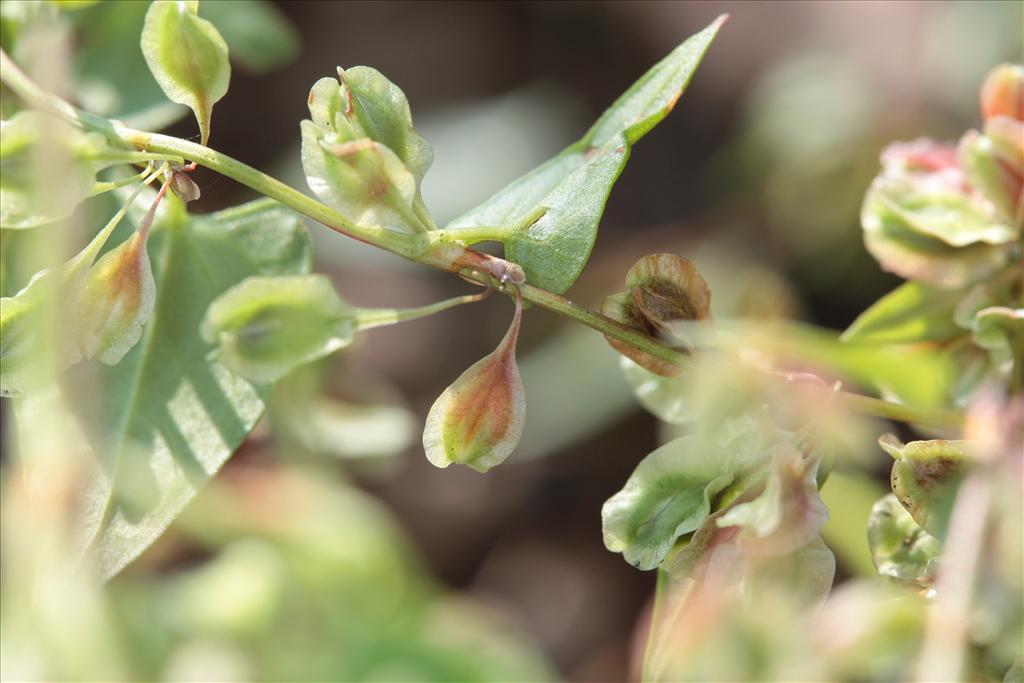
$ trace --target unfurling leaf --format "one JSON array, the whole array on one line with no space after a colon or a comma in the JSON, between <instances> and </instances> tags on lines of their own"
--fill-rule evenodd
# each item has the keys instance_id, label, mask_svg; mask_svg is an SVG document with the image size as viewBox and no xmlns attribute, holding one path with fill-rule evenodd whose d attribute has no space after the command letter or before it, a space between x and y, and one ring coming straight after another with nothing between
<instances>
[{"instance_id":1,"label":"unfurling leaf","mask_svg":"<svg viewBox=\"0 0 1024 683\"><path fill-rule=\"evenodd\" d=\"M769 452L778 442L781 432L765 432L747 420L740 420L714 434L690 435L672 440L646 456L635 469L623 489L607 500L602 509L604 543L609 550L622 553L627 562L641 569L653 569L662 563L677 539L697 529L707 520L716 497L736 482L747 477L756 466L766 460Z\"/></svg>"},{"instance_id":2,"label":"unfurling leaf","mask_svg":"<svg viewBox=\"0 0 1024 683\"><path fill-rule=\"evenodd\" d=\"M511 183L482 204L454 220L448 227L457 237L459 227L496 226L513 230L503 241L506 258L524 268L529 283L560 294L568 290L581 272L591 253L608 194L622 171L634 144L669 114L682 94L726 17L720 17L709 26L685 41L632 85L598 120L581 139L544 164ZM546 213L536 221L527 221L541 207L547 207Z\"/></svg>"},{"instance_id":3,"label":"unfurling leaf","mask_svg":"<svg viewBox=\"0 0 1024 683\"><path fill-rule=\"evenodd\" d=\"M676 323L688 321L702 321L710 318L710 288L691 262L673 254L660 253L642 257L628 270L625 283L630 290L605 297L600 312L615 321L651 336L661 335L678 345L685 345L677 330ZM677 365L661 360L622 341L606 336L607 341L618 351L645 369L665 377L671 377L679 373L680 369Z\"/></svg>"},{"instance_id":4,"label":"unfurling leaf","mask_svg":"<svg viewBox=\"0 0 1024 683\"><path fill-rule=\"evenodd\" d=\"M206 144L209 138L212 107L227 93L230 77L227 45L213 24L198 16L199 0L155 0L148 9L141 38L141 47L148 67L168 98L175 102L189 106L195 113L201 133L201 144Z\"/></svg>"},{"instance_id":5,"label":"unfurling leaf","mask_svg":"<svg viewBox=\"0 0 1024 683\"><path fill-rule=\"evenodd\" d=\"M880 446L895 460L891 475L892 490L896 497L918 525L937 538L943 538L955 494L968 464L967 441L941 440L915 441L904 444L891 434L885 434L879 440Z\"/></svg>"},{"instance_id":6,"label":"unfurling leaf","mask_svg":"<svg viewBox=\"0 0 1024 683\"><path fill-rule=\"evenodd\" d=\"M525 422L525 398L515 355L522 313L521 297L517 296L514 318L507 332L495 351L475 363L439 396L428 413L423 435L423 445L428 459L433 465L443 468L453 463L464 464L480 472L485 472L506 460L519 442Z\"/></svg>"},{"instance_id":7,"label":"unfurling leaf","mask_svg":"<svg viewBox=\"0 0 1024 683\"><path fill-rule=\"evenodd\" d=\"M212 302L203 320L200 333L206 342L217 344L217 359L235 372L251 381L262 383L273 382L300 366L327 355L351 343L354 332L354 310L341 301L327 277L320 275L270 277L251 276L225 292Z\"/></svg>"},{"instance_id":8,"label":"unfurling leaf","mask_svg":"<svg viewBox=\"0 0 1024 683\"><path fill-rule=\"evenodd\" d=\"M895 495L889 494L874 504L868 523L868 541L875 566L879 574L923 587L931 586L935 577L941 545L939 541L921 528L906 509L900 504Z\"/></svg>"},{"instance_id":9,"label":"unfurling leaf","mask_svg":"<svg viewBox=\"0 0 1024 683\"><path fill-rule=\"evenodd\" d=\"M309 186L318 197L358 223L412 233L427 230L434 226L420 195L420 183L432 161L432 152L428 143L413 128L408 102L400 89L376 70L366 67L356 67L346 70L338 69L339 79L322 78L311 88L308 103L311 119L302 122L302 164Z\"/></svg>"},{"instance_id":10,"label":"unfurling leaf","mask_svg":"<svg viewBox=\"0 0 1024 683\"><path fill-rule=\"evenodd\" d=\"M828 511L820 497L818 489L818 476L819 458L806 456L789 443L778 447L772 455L773 466L763 493L753 500L737 504L716 520L719 526L739 526L743 528L738 540L748 552L761 555L779 555L788 553L804 546L818 536L821 529L828 518Z\"/></svg>"},{"instance_id":11,"label":"unfurling leaf","mask_svg":"<svg viewBox=\"0 0 1024 683\"><path fill-rule=\"evenodd\" d=\"M980 97L982 116L985 121L998 117L1006 117L1020 121L1024 121L1024 66L1018 65L1003 64L991 71L982 85Z\"/></svg>"},{"instance_id":12,"label":"unfurling leaf","mask_svg":"<svg viewBox=\"0 0 1024 683\"><path fill-rule=\"evenodd\" d=\"M1009 261L1019 229L1001 220L994 206L969 187L964 172L958 164L955 149L922 140L914 143L892 145L882 154L883 172L874 181L865 198L861 216L866 247L885 269L905 278L948 289L966 286L996 272Z\"/></svg>"}]
</instances>

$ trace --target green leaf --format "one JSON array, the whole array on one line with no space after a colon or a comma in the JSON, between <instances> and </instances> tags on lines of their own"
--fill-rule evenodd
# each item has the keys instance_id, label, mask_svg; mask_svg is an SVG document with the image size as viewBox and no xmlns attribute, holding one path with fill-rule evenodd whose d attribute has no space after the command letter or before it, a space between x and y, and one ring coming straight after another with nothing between
<instances>
[{"instance_id":1,"label":"green leaf","mask_svg":"<svg viewBox=\"0 0 1024 683\"><path fill-rule=\"evenodd\" d=\"M173 198L166 199L171 205L159 215L149 244L158 291L155 311L140 343L116 366L104 368L101 377L104 390L100 419L90 421L97 429L95 451L101 455L104 475L92 482L87 493L88 526L96 530L91 542L102 576L111 577L153 542L210 476L214 475L240 444L263 413L266 390L240 378L210 356L210 346L201 339L199 329L209 304L233 285L252 275L285 275L309 272L310 246L299 217L271 201L262 200L200 218L187 216Z\"/></svg>"},{"instance_id":2,"label":"green leaf","mask_svg":"<svg viewBox=\"0 0 1024 683\"><path fill-rule=\"evenodd\" d=\"M889 494L874 504L868 523L868 541L878 574L923 587L929 587L934 582L941 545L938 540L923 530L904 507L900 504L895 495Z\"/></svg>"},{"instance_id":3,"label":"green leaf","mask_svg":"<svg viewBox=\"0 0 1024 683\"><path fill-rule=\"evenodd\" d=\"M210 121L214 104L227 93L230 77L227 45L212 23L198 17L198 0L155 0L147 12L141 39L141 46L147 65L168 98L175 102L189 106L195 113L201 131L201 144L206 144L210 133Z\"/></svg>"},{"instance_id":4,"label":"green leaf","mask_svg":"<svg viewBox=\"0 0 1024 683\"><path fill-rule=\"evenodd\" d=\"M523 267L530 283L556 293L564 293L578 277L589 257L608 195L628 159L631 147L669 113L685 89L724 19L720 18L686 41L650 70L617 100L582 138L554 158L510 184L482 204L459 217L448 226L456 235L459 228L490 226L513 230L504 236L505 257ZM525 221L541 207L547 207L547 213L531 224Z\"/></svg>"},{"instance_id":5,"label":"green leaf","mask_svg":"<svg viewBox=\"0 0 1024 683\"><path fill-rule=\"evenodd\" d=\"M662 563L677 539L699 528L711 514L713 499L754 465L763 460L770 445L760 434L741 425L732 429L724 428L715 437L683 436L667 443L645 457L630 476L623 489L607 500L602 509L604 545L612 552L621 552L627 562L643 570L653 569Z\"/></svg>"},{"instance_id":6,"label":"green leaf","mask_svg":"<svg viewBox=\"0 0 1024 683\"><path fill-rule=\"evenodd\" d=\"M355 329L353 322L354 310L341 301L328 278L322 275L302 276L251 276L220 295L208 308L201 327L202 337L209 343L217 345L217 358L221 363L248 380L259 383L273 382L300 366L327 355L351 343Z\"/></svg>"},{"instance_id":7,"label":"green leaf","mask_svg":"<svg viewBox=\"0 0 1024 683\"><path fill-rule=\"evenodd\" d=\"M412 233L435 227L421 197L420 184L433 159L430 145L413 128L410 110L404 93L376 70L366 67L355 67L346 71L339 68L339 79L321 78L311 89L308 102L311 119L302 122L302 164L309 186L317 196L359 224L379 226Z\"/></svg>"},{"instance_id":8,"label":"green leaf","mask_svg":"<svg viewBox=\"0 0 1024 683\"><path fill-rule=\"evenodd\" d=\"M940 440L914 441L904 444L892 434L886 434L879 438L879 445L895 460L891 474L891 482L893 493L917 524L937 538L943 539L956 491L969 463L966 441Z\"/></svg>"},{"instance_id":9,"label":"green leaf","mask_svg":"<svg viewBox=\"0 0 1024 683\"><path fill-rule=\"evenodd\" d=\"M963 331L954 320L954 310L964 294L961 290L943 290L916 282L907 282L880 299L859 316L840 338L844 341L869 344L910 343L926 341L947 341L961 335Z\"/></svg>"}]
</instances>

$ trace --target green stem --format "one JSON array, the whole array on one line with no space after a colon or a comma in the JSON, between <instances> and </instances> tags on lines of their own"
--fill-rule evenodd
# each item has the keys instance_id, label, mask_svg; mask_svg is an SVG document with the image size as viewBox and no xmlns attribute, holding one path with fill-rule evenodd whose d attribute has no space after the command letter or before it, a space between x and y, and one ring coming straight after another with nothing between
<instances>
[{"instance_id":1,"label":"green stem","mask_svg":"<svg viewBox=\"0 0 1024 683\"><path fill-rule=\"evenodd\" d=\"M474 236L474 229L405 234L381 227L356 224L335 210L270 176L226 155L202 145L170 136L134 130L123 124L77 109L67 102L39 88L10 58L5 51L0 50L0 80L31 106L47 110L77 126L104 134L108 139L130 146L152 158L159 153L189 160L226 176L340 233L414 261L459 274L465 278L491 287L512 265L501 259L465 247L466 238L492 238L499 233L507 233L507 228L479 228ZM682 365L688 360L685 355L653 338L570 301L559 295L527 284L509 288L508 294L520 291L524 300L582 324L666 362ZM844 400L853 408L872 415L924 425L946 428L962 425L962 417L955 413L915 408L868 397L843 393ZM525 227L543 216L546 208L540 207L524 221Z\"/></svg>"},{"instance_id":2,"label":"green stem","mask_svg":"<svg viewBox=\"0 0 1024 683\"><path fill-rule=\"evenodd\" d=\"M429 316L460 305L481 301L492 293L490 288L478 294L468 295L448 299L435 303L418 307L395 309L382 308L356 309L356 327L360 330L370 329Z\"/></svg>"}]
</instances>

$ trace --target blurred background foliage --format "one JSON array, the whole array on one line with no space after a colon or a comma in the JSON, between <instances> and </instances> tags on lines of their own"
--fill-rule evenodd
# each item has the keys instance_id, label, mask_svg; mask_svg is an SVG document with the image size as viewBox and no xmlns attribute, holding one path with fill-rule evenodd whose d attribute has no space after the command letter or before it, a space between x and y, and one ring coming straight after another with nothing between
<instances>
[{"instance_id":1,"label":"blurred background foliage","mask_svg":"<svg viewBox=\"0 0 1024 683\"><path fill-rule=\"evenodd\" d=\"M500 339L508 320L508 305L493 302L374 332L338 356L302 370L277 387L267 419L165 535L102 592L90 591L59 562L66 545L72 460L48 463L53 509L43 516L17 495L10 407L4 400L3 678L354 680L626 680L653 592L653 574L636 571L602 546L600 508L644 455L675 433L641 410L620 372L618 358L599 335L534 309L524 319L519 355L529 414L522 443L508 462L485 477L461 468L435 470L424 460L418 436L422 419L438 391ZM951 140L977 122L977 86L994 63L1022 60L1023 5L1015 2L895 3L434 3L207 2L201 11L225 34L235 69L229 94L218 106L212 146L304 189L297 135L311 84L338 66L372 65L408 94L418 131L433 144L437 158L422 187L427 203L442 224L561 149L651 64L722 11L732 15L677 109L635 153L608 204L593 258L570 298L591 307L620 286L623 274L641 254L673 251L694 260L712 287L715 316L796 317L839 330L899 280L882 273L862 245L858 210L887 141L925 136ZM189 138L196 132L184 108L166 103L137 48L145 2L109 2L67 10L74 98L89 110ZM843 454L822 494L832 513L824 537L838 557L837 583L874 573L864 528L872 505L885 491L890 461L874 444L882 425L869 422L842 430ZM310 225L317 271L329 274L344 297L359 306L413 306L466 292L459 282ZM737 613L712 641L723 670L679 669L689 676L791 678L809 675L808 644ZM877 633L845 635L869 654L843 648L852 677L899 677L894 661L916 646L910 598L879 600L878 615L864 616L853 593L886 588L841 587L823 626L876 620ZM195 175L203 196L191 211L210 212L253 198L249 191L201 169ZM10 296L37 268L9 256L31 235L5 233L1 291ZM39 6L4 1L0 36L17 61L21 22ZM786 591L765 591L763 613L779 624L798 611ZM792 653L795 669L730 658L769 649ZM52 451L74 441L57 433Z\"/></svg>"}]
</instances>

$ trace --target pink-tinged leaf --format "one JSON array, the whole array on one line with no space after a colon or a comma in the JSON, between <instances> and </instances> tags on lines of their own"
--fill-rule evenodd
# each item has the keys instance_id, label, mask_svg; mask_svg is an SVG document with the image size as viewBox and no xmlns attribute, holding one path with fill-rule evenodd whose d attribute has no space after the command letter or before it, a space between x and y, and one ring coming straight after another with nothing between
<instances>
[{"instance_id":1,"label":"pink-tinged leaf","mask_svg":"<svg viewBox=\"0 0 1024 683\"><path fill-rule=\"evenodd\" d=\"M437 467L443 468L453 463L464 464L480 472L485 472L504 461L520 441L525 421L525 397L515 356L522 313L521 297L517 297L514 318L505 336L493 352L474 364L440 395L429 411L423 434L423 444L428 460Z\"/></svg>"},{"instance_id":2,"label":"pink-tinged leaf","mask_svg":"<svg viewBox=\"0 0 1024 683\"><path fill-rule=\"evenodd\" d=\"M819 495L817 481L819 458L806 456L790 445L779 446L774 454L772 471L763 493L753 500L738 504L717 520L718 526L738 526L743 530L739 539L745 551L757 555L783 555L805 545L818 535L828 516L828 511Z\"/></svg>"}]
</instances>

